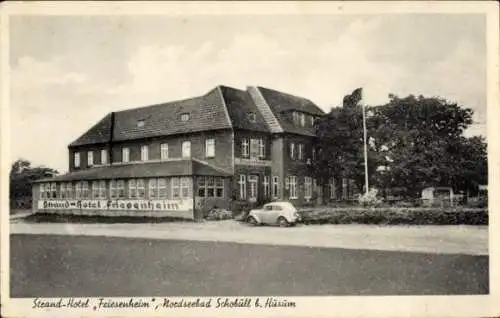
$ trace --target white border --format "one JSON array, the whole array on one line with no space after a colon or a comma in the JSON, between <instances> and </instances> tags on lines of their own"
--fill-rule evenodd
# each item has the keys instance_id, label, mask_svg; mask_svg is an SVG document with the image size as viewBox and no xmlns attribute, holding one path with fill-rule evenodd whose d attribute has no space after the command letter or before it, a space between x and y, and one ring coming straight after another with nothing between
<instances>
[{"instance_id":1,"label":"white border","mask_svg":"<svg viewBox=\"0 0 500 318\"><path fill-rule=\"evenodd\" d=\"M286 316L290 317L307 316L337 316L380 317L393 316L462 317L481 316L490 317L500 315L500 293L499 288L500 276L498 260L500 239L496 211L500 202L496 196L490 195L490 225L489 229L490 247L490 295L480 296L431 296L323 297L291 297L287 299L297 302L298 307L292 310L285 309L260 311L255 309L199 310L175 310L149 313L145 311L124 310L108 312L80 311L43 312L31 310L32 299L9 299L9 229L8 202L8 188L7 177L10 168L9 101L9 37L8 16L20 14L31 15L123 15L236 14L334 14L429 13L473 13L486 14L488 27L487 47L488 61L487 69L488 75L488 130L489 194L496 193L498 188L499 158L499 130L495 120L500 118L499 99L499 30L498 3L485 1L441 2L396 2L213 2L37 2L5 2L0 5L1 59L1 73L2 105L0 117L1 123L1 182L0 187L1 211L1 275L2 315L10 317L15 316L101 316L105 315L122 316L144 316L148 315L197 317L206 316Z\"/></svg>"}]
</instances>

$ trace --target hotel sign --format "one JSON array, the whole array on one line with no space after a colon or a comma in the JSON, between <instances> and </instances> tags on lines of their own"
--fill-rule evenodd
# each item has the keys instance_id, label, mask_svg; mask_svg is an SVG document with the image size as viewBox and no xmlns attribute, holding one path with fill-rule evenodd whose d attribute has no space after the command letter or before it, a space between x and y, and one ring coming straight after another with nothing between
<instances>
[{"instance_id":1,"label":"hotel sign","mask_svg":"<svg viewBox=\"0 0 500 318\"><path fill-rule=\"evenodd\" d=\"M190 199L164 200L66 200L62 199L58 200L38 200L38 210L117 210L140 211L193 211L193 198Z\"/></svg>"}]
</instances>

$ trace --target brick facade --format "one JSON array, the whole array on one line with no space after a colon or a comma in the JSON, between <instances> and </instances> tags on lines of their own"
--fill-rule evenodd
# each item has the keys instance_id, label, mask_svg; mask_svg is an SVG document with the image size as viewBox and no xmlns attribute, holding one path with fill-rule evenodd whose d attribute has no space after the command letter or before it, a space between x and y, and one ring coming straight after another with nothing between
<instances>
[{"instance_id":1,"label":"brick facade","mask_svg":"<svg viewBox=\"0 0 500 318\"><path fill-rule=\"evenodd\" d=\"M311 164L313 159L314 135L313 121L324 113L309 100L267 89L257 87L242 91L227 87L218 87L205 95L192 99L109 114L68 147L69 157L69 173L60 179L69 184L84 181L81 176L87 173L95 179L102 178L101 173L93 172L100 168L112 178L152 178L150 169L136 169L136 166L159 162L195 160L183 170L165 171L159 165L155 168L158 174L173 177L177 175L189 176L191 183L190 193L197 213L203 214L214 207L230 209L233 202L245 202L257 205L274 200L288 200L297 205L312 204L318 196L318 187L314 187L314 180ZM214 195L211 190L199 190L203 180L217 180L203 178L224 178L224 190L218 189L220 196ZM182 143L190 141L190 159L182 157ZM161 158L162 144L168 144L168 158ZM123 148L128 148L129 163L122 162ZM143 160L140 149L147 145L147 160ZM107 153L107 162L102 165L101 158L102 149ZM80 166L75 168L75 152L80 154ZM88 151L93 153L93 165L88 165ZM213 155L207 156L207 139L209 148L213 146ZM34 198L39 198L38 188L34 186ZM124 166L115 174L109 169ZM182 114L187 115L186 125L182 124ZM109 188L110 178L104 180ZM199 196L209 191L211 195ZM132 170L137 175L130 175Z\"/></svg>"}]
</instances>

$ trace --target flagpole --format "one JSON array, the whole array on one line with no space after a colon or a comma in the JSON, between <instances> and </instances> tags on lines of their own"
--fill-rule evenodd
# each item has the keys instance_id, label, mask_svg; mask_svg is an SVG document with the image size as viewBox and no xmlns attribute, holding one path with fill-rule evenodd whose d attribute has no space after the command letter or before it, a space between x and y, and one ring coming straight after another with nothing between
<instances>
[{"instance_id":1,"label":"flagpole","mask_svg":"<svg viewBox=\"0 0 500 318\"><path fill-rule=\"evenodd\" d=\"M366 105L362 104L363 124L364 145L364 156L365 176L365 193L367 194L369 190L368 171L368 167L367 148L367 130L366 123L365 106Z\"/></svg>"}]
</instances>

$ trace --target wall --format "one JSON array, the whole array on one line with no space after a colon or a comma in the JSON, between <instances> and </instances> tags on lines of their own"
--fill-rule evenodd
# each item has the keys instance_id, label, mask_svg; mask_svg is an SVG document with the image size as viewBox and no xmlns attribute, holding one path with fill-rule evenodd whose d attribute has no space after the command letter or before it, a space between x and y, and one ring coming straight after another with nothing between
<instances>
[{"instance_id":1,"label":"wall","mask_svg":"<svg viewBox=\"0 0 500 318\"><path fill-rule=\"evenodd\" d=\"M162 137L150 139L119 142L115 142L112 148L113 154L113 162L121 162L122 158L121 152L123 147L129 147L130 151L130 161L140 161L140 156L141 146L146 145L149 147L148 155L150 160L157 160L161 159L161 152L160 145L163 143L168 143L169 154L169 158L182 158L182 143L185 141L191 141L191 156L223 169L231 171L233 167L232 148L232 134L230 130L221 130L219 131L213 131L198 133ZM215 138L215 158L205 158L205 139Z\"/></svg>"},{"instance_id":2,"label":"wall","mask_svg":"<svg viewBox=\"0 0 500 318\"><path fill-rule=\"evenodd\" d=\"M271 134L260 132L249 131L241 130L236 130L234 133L234 140L235 142L234 147L235 157L239 158L243 158L242 155L242 139L247 138L250 143L250 139L263 139L265 146L265 156L262 160L270 160L271 158L270 135Z\"/></svg>"},{"instance_id":3,"label":"wall","mask_svg":"<svg viewBox=\"0 0 500 318\"><path fill-rule=\"evenodd\" d=\"M107 144L96 144L92 145L81 146L73 148L68 148L69 156L69 161L68 166L70 172L89 168L87 160L87 151L93 151L93 161L94 165L101 164L101 149L108 149ZM74 166L74 156L75 152L80 152L80 167L78 168ZM108 155L108 163L109 161L109 153Z\"/></svg>"},{"instance_id":4,"label":"wall","mask_svg":"<svg viewBox=\"0 0 500 318\"><path fill-rule=\"evenodd\" d=\"M295 205L299 206L308 203L304 198L305 189L304 180L306 176L313 178L314 177L312 165L307 164L307 158L312 158L312 152L313 138L311 137L288 134L283 136L283 155L282 159L283 169L283 189L284 199L291 202ZM284 180L290 175L297 176L297 199L289 199L289 190L285 190L285 184ZM299 161L297 146L298 143L302 143L305 147L304 152L303 159ZM291 159L290 154L290 148L289 143L295 142L295 159Z\"/></svg>"}]
</instances>

